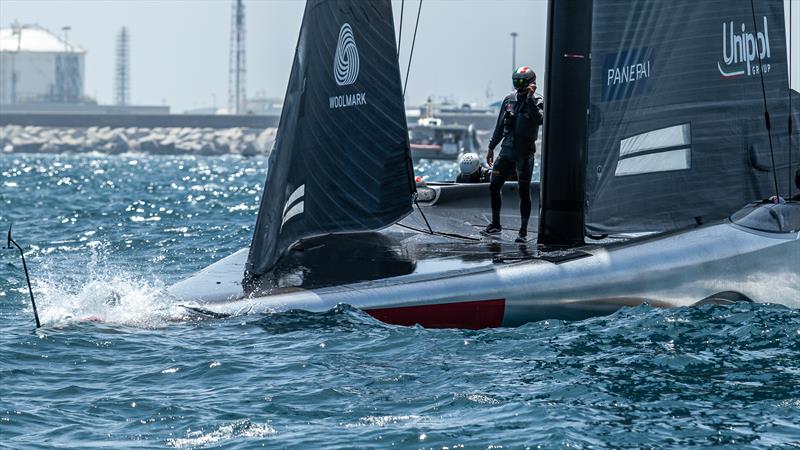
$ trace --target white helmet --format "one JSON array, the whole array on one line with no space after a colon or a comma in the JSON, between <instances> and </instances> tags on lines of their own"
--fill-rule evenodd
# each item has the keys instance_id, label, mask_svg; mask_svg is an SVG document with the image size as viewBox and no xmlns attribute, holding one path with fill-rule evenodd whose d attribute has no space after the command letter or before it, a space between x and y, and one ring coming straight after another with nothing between
<instances>
[{"instance_id":1,"label":"white helmet","mask_svg":"<svg viewBox=\"0 0 800 450\"><path fill-rule=\"evenodd\" d=\"M461 174L470 175L474 173L479 169L480 165L480 161L478 155L475 153L463 153L459 159L459 165Z\"/></svg>"}]
</instances>

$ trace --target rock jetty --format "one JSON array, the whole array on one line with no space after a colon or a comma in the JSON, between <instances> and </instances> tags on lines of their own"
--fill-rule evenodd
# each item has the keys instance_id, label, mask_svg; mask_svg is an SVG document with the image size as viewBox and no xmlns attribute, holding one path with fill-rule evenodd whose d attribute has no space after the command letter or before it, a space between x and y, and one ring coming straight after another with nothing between
<instances>
[{"instance_id":1,"label":"rock jetty","mask_svg":"<svg viewBox=\"0 0 800 450\"><path fill-rule=\"evenodd\" d=\"M91 152L107 154L138 153L180 155L216 155L235 154L249 156L267 155L274 141L276 129L237 128L223 129L201 128L112 128L106 127L64 128L8 125L0 128L0 153L87 153Z\"/></svg>"}]
</instances>

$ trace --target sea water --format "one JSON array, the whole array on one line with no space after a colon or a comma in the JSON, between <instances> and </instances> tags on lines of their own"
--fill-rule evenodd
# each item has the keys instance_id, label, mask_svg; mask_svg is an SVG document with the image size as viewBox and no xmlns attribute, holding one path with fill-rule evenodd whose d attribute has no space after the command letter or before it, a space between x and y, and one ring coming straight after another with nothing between
<instances>
[{"instance_id":1,"label":"sea water","mask_svg":"<svg viewBox=\"0 0 800 450\"><path fill-rule=\"evenodd\" d=\"M244 448L267 447L324 448L424 448L777 447L800 446L800 311L772 305L709 306L666 310L645 306L624 309L612 315L578 322L546 321L509 329L439 330L386 325L345 304L324 313L292 312L203 321L191 318L164 293L168 285L249 244L266 171L266 160L229 157L0 155L0 229L14 222L14 236L25 249L43 327L36 332L18 252L0 250L0 448ZM416 171L432 179L454 179L453 163L422 164Z\"/></svg>"}]
</instances>

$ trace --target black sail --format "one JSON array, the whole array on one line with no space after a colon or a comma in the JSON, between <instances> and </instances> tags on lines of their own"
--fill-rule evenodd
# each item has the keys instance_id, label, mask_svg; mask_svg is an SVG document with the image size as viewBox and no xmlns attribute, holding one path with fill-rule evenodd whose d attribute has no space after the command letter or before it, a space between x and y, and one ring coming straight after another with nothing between
<instances>
[{"instance_id":1,"label":"black sail","mask_svg":"<svg viewBox=\"0 0 800 450\"><path fill-rule=\"evenodd\" d=\"M786 128L788 109L788 82L783 0L755 0L755 18L749 0L639 0L593 0L592 59L586 167L585 227L588 234L667 230L724 217L748 202L769 197L775 191L761 82L762 74L773 128L772 139L779 186L784 189L789 178L789 142ZM583 116L583 111L575 111L576 120Z\"/></svg>"},{"instance_id":2,"label":"black sail","mask_svg":"<svg viewBox=\"0 0 800 450\"><path fill-rule=\"evenodd\" d=\"M301 239L325 234L376 230L392 224L411 212L414 187L391 6L390 0L369 1L347 0L309 0L306 6L274 148L270 156L268 172L246 268L248 277L267 273L289 247Z\"/></svg>"}]
</instances>

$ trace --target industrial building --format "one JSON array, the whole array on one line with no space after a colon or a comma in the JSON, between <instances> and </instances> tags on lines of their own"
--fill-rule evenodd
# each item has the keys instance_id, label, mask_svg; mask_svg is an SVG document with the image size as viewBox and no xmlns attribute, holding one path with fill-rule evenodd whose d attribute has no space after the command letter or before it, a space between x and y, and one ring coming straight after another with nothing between
<instances>
[{"instance_id":1,"label":"industrial building","mask_svg":"<svg viewBox=\"0 0 800 450\"><path fill-rule=\"evenodd\" d=\"M15 25L9 28L0 28L0 104L57 103L80 103L84 101L85 50L62 37L36 25Z\"/></svg>"}]
</instances>

